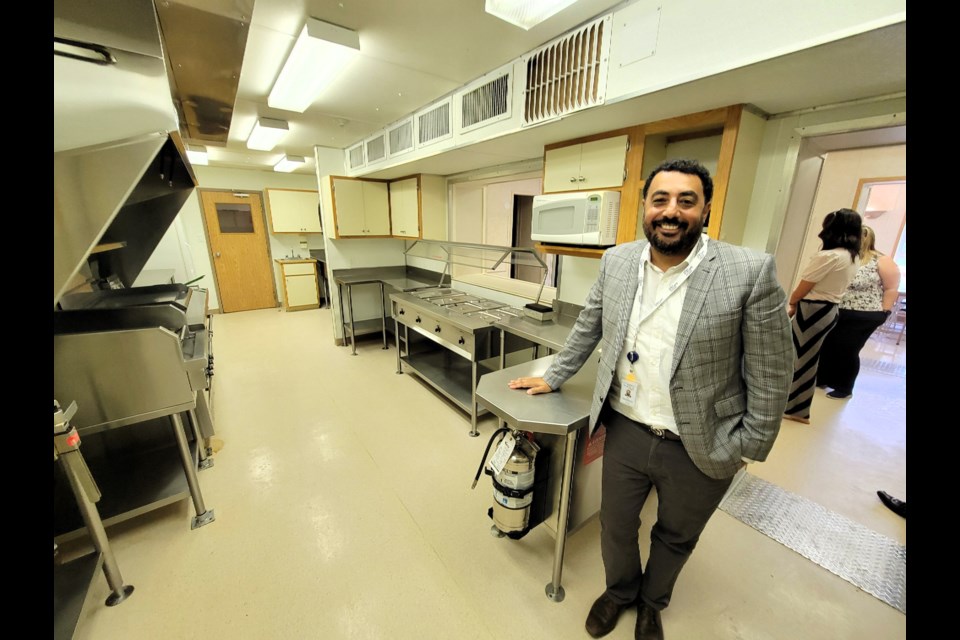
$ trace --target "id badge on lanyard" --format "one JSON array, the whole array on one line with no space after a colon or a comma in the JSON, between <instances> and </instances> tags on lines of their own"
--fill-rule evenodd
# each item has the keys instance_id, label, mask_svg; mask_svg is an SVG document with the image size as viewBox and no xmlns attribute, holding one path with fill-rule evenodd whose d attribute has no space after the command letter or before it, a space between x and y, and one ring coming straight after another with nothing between
<instances>
[{"instance_id":1,"label":"id badge on lanyard","mask_svg":"<svg viewBox=\"0 0 960 640\"><path fill-rule=\"evenodd\" d=\"M637 400L637 395L639 391L639 383L636 376L634 365L639 359L639 354L637 350L637 343L640 325L656 311L690 276L704 258L707 248L707 236L703 235L701 247L680 276L677 281L671 284L666 294L656 301L648 313L638 319L637 334L634 338L633 349L627 352L626 357L629 363L629 372L620 380L620 402L626 406L635 407ZM649 246L647 244L641 257L638 278L638 302L642 297L645 264L649 259Z\"/></svg>"}]
</instances>

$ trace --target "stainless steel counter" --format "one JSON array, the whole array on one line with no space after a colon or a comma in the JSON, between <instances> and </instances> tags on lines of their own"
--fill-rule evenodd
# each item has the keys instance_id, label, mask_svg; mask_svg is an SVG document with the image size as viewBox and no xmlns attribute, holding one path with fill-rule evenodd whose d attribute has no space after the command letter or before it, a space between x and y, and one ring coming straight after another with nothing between
<instances>
[{"instance_id":1,"label":"stainless steel counter","mask_svg":"<svg viewBox=\"0 0 960 640\"><path fill-rule=\"evenodd\" d=\"M338 293L341 303L341 326L344 338L344 347L349 327L352 355L356 355L355 335L381 330L383 338L383 349L387 349L387 317L384 299L385 288L389 287L401 292L413 291L419 289L438 286L442 282L449 283L449 277L439 273L419 268L402 266L390 266L388 267L370 267L343 269L334 269L331 275L338 288ZM353 287L374 284L379 285L380 303L380 318L358 321L354 320L352 295ZM346 289L347 314L343 314L344 288Z\"/></svg>"},{"instance_id":2,"label":"stainless steel counter","mask_svg":"<svg viewBox=\"0 0 960 640\"><path fill-rule=\"evenodd\" d=\"M574 531L599 511L599 485L602 468L602 460L585 463L583 455L577 455L577 449L585 450L588 440L587 426L599 357L595 352L574 376L558 390L548 394L528 395L525 390L515 390L508 387L509 380L521 377L541 377L556 356L552 355L485 374L480 379L476 393L477 401L515 429L535 433L542 446L563 447L562 467L557 456L551 456L549 503L557 506L554 524L556 536L553 576L545 589L547 597L556 602L564 600L564 591L561 585L562 565L567 533Z\"/></svg>"}]
</instances>

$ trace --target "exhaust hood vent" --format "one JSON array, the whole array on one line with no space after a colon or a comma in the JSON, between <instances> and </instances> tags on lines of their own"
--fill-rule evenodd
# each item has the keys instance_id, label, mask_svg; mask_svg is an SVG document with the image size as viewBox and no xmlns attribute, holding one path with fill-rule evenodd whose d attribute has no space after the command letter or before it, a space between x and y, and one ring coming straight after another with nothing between
<instances>
[{"instance_id":1,"label":"exhaust hood vent","mask_svg":"<svg viewBox=\"0 0 960 640\"><path fill-rule=\"evenodd\" d=\"M387 130L388 140L388 152L390 157L396 156L414 149L413 125L413 118L408 118Z\"/></svg>"},{"instance_id":2,"label":"exhaust hood vent","mask_svg":"<svg viewBox=\"0 0 960 640\"><path fill-rule=\"evenodd\" d=\"M526 71L523 121L524 125L536 124L604 103L609 55L612 13L543 46L521 58Z\"/></svg>"},{"instance_id":3,"label":"exhaust hood vent","mask_svg":"<svg viewBox=\"0 0 960 640\"><path fill-rule=\"evenodd\" d=\"M370 138L365 141L366 157L368 164L381 161L386 157L386 141L384 132L379 132L378 134Z\"/></svg>"},{"instance_id":4,"label":"exhaust hood vent","mask_svg":"<svg viewBox=\"0 0 960 640\"><path fill-rule=\"evenodd\" d=\"M416 115L418 130L418 143L420 147L449 138L452 134L451 119L451 97L432 106Z\"/></svg>"},{"instance_id":5,"label":"exhaust hood vent","mask_svg":"<svg viewBox=\"0 0 960 640\"><path fill-rule=\"evenodd\" d=\"M511 95L512 65L504 70L500 70L492 74L493 79L484 78L476 88L468 88L461 96L461 131L466 131L510 117L511 111Z\"/></svg>"},{"instance_id":6,"label":"exhaust hood vent","mask_svg":"<svg viewBox=\"0 0 960 640\"><path fill-rule=\"evenodd\" d=\"M347 156L348 166L350 170L361 168L364 164L364 145L362 142L355 145L347 150Z\"/></svg>"}]
</instances>

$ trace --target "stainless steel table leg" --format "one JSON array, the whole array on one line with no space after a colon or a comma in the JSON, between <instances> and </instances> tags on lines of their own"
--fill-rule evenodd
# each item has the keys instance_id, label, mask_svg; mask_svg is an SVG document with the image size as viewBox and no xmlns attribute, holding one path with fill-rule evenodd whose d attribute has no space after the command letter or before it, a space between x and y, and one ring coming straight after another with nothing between
<instances>
[{"instance_id":1,"label":"stainless steel table leg","mask_svg":"<svg viewBox=\"0 0 960 640\"><path fill-rule=\"evenodd\" d=\"M192 454L191 455L183 424L178 414L170 414L174 433L176 438L189 488L194 504L196 515L191 525L191 530L212 522L215 518L214 511L205 508L201 493ZM199 442L197 446L203 446Z\"/></svg>"},{"instance_id":2,"label":"stainless steel table leg","mask_svg":"<svg viewBox=\"0 0 960 640\"><path fill-rule=\"evenodd\" d=\"M112 592L105 602L106 606L113 606L125 600L134 590L133 585L124 585L117 562L110 546L97 508L85 489L81 479L84 474L92 485L92 477L78 449L67 453L60 454L59 459L67 477L84 522L96 548L103 556L103 570L108 584ZM100 494L97 490L97 501Z\"/></svg>"},{"instance_id":3,"label":"stainless steel table leg","mask_svg":"<svg viewBox=\"0 0 960 640\"><path fill-rule=\"evenodd\" d=\"M401 349L400 345L399 324L398 320L396 318L394 319L395 327L396 344L397 352L397 367L396 374L402 374L401 363ZM408 338L406 334L405 343ZM408 353L409 355L409 348Z\"/></svg>"},{"instance_id":4,"label":"stainless steel table leg","mask_svg":"<svg viewBox=\"0 0 960 640\"><path fill-rule=\"evenodd\" d=\"M471 404L471 430L468 435L471 437L476 437L480 435L477 429L477 416L478 408L476 396L477 378L477 362L475 358L472 361L472 381Z\"/></svg>"},{"instance_id":5,"label":"stainless steel table leg","mask_svg":"<svg viewBox=\"0 0 960 640\"><path fill-rule=\"evenodd\" d=\"M563 601L565 594L561 584L562 567L568 521L569 517L570 497L576 445L578 431L573 431L567 435L564 456L564 463L557 528L557 534L555 546L555 555L552 582L547 584L545 590L548 598L555 602Z\"/></svg>"},{"instance_id":6,"label":"stainless steel table leg","mask_svg":"<svg viewBox=\"0 0 960 640\"><path fill-rule=\"evenodd\" d=\"M187 419L190 423L193 432L198 444L198 451L199 461L198 468L202 470L213 466L214 462L208 455L204 440L199 425L196 412L192 409L186 411Z\"/></svg>"},{"instance_id":7,"label":"stainless steel table leg","mask_svg":"<svg viewBox=\"0 0 960 640\"><path fill-rule=\"evenodd\" d=\"M506 333L502 328L500 331L500 370L504 369L506 366L505 337ZM505 427L505 421L499 417L497 427L499 429Z\"/></svg>"},{"instance_id":8,"label":"stainless steel table leg","mask_svg":"<svg viewBox=\"0 0 960 640\"><path fill-rule=\"evenodd\" d=\"M352 304L352 285L347 284L347 293L349 313L350 336L352 352L352 355L356 356L355 332L354 321L354 316Z\"/></svg>"},{"instance_id":9,"label":"stainless steel table leg","mask_svg":"<svg viewBox=\"0 0 960 640\"><path fill-rule=\"evenodd\" d=\"M385 291L383 282L380 282L379 285L381 317L382 325L383 347L384 350L388 349L386 333L386 321L385 312L384 295Z\"/></svg>"}]
</instances>

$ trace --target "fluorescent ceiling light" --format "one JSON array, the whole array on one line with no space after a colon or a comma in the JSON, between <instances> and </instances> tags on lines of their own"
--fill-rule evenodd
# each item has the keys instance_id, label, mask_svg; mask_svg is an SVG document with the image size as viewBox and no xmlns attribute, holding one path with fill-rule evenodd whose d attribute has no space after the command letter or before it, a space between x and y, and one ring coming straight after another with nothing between
<instances>
[{"instance_id":1,"label":"fluorescent ceiling light","mask_svg":"<svg viewBox=\"0 0 960 640\"><path fill-rule=\"evenodd\" d=\"M189 162L194 165L208 165L208 153L205 146L197 145L189 145L186 151Z\"/></svg>"},{"instance_id":2,"label":"fluorescent ceiling light","mask_svg":"<svg viewBox=\"0 0 960 640\"><path fill-rule=\"evenodd\" d=\"M268 97L269 107L303 113L332 81L343 72L348 65L359 53L359 35L355 31L308 17L305 24Z\"/></svg>"},{"instance_id":3,"label":"fluorescent ceiling light","mask_svg":"<svg viewBox=\"0 0 960 640\"><path fill-rule=\"evenodd\" d=\"M305 165L305 159L303 156L291 155L286 155L274 166L274 170L280 172L291 172Z\"/></svg>"},{"instance_id":4,"label":"fluorescent ceiling light","mask_svg":"<svg viewBox=\"0 0 960 640\"><path fill-rule=\"evenodd\" d=\"M287 133L289 129L287 121L263 117L257 118L257 120L247 140L247 146L251 149L269 151L273 149L276 145Z\"/></svg>"},{"instance_id":5,"label":"fluorescent ceiling light","mask_svg":"<svg viewBox=\"0 0 960 640\"><path fill-rule=\"evenodd\" d=\"M577 0L486 0L485 5L486 12L514 25L527 30L550 17L574 3Z\"/></svg>"}]
</instances>

